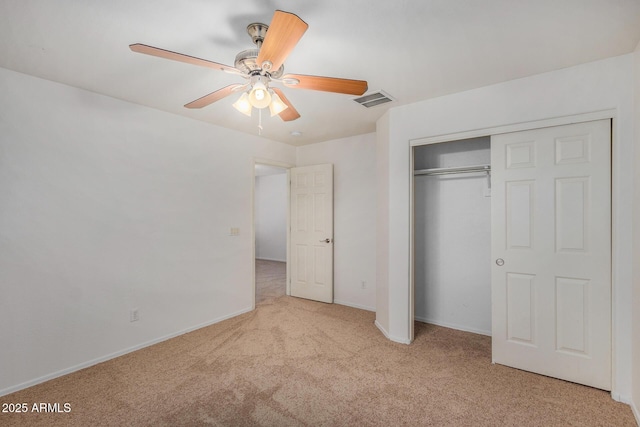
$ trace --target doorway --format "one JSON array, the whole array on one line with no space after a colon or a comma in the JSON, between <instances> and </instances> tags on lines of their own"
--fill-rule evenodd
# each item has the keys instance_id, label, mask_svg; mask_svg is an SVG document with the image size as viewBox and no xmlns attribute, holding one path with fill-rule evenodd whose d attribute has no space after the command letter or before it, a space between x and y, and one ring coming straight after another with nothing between
<instances>
[{"instance_id":1,"label":"doorway","mask_svg":"<svg viewBox=\"0 0 640 427\"><path fill-rule=\"evenodd\" d=\"M417 146L413 148L414 178L414 301L416 321L487 335L491 335L491 280L490 257L491 244L490 153L490 136Z\"/></svg>"},{"instance_id":2,"label":"doorway","mask_svg":"<svg viewBox=\"0 0 640 427\"><path fill-rule=\"evenodd\" d=\"M289 189L288 168L269 164L256 163L254 174L254 244L255 304L264 303L287 294L288 229Z\"/></svg>"}]
</instances>

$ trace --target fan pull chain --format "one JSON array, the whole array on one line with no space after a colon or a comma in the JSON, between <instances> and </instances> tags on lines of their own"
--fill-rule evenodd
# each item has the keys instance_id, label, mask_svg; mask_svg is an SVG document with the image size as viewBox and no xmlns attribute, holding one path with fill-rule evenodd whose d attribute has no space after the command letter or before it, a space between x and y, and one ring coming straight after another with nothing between
<instances>
[{"instance_id":1,"label":"fan pull chain","mask_svg":"<svg viewBox=\"0 0 640 427\"><path fill-rule=\"evenodd\" d=\"M261 133L263 129L262 124L262 109L259 109L259 115L258 132L259 136L261 136Z\"/></svg>"}]
</instances>

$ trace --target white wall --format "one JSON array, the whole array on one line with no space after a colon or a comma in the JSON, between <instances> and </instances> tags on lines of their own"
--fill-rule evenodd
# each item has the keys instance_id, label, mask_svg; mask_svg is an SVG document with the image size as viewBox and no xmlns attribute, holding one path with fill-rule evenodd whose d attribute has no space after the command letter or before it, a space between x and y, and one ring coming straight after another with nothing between
<instances>
[{"instance_id":1,"label":"white wall","mask_svg":"<svg viewBox=\"0 0 640 427\"><path fill-rule=\"evenodd\" d=\"M256 246L256 259L286 262L287 224L288 190L286 169L283 173L263 176L256 176L255 189L255 224Z\"/></svg>"},{"instance_id":2,"label":"white wall","mask_svg":"<svg viewBox=\"0 0 640 427\"><path fill-rule=\"evenodd\" d=\"M334 164L334 299L336 303L374 311L376 306L376 153L375 134L367 134L298 147L297 152L297 166L330 163ZM362 288L363 280L366 287Z\"/></svg>"},{"instance_id":3,"label":"white wall","mask_svg":"<svg viewBox=\"0 0 640 427\"><path fill-rule=\"evenodd\" d=\"M473 173L429 176L420 175L414 176L414 227L415 320L491 336L491 200L488 196L489 187L486 173ZM422 169L490 164L490 137L469 140L419 146L414 148L414 170Z\"/></svg>"},{"instance_id":4,"label":"white wall","mask_svg":"<svg viewBox=\"0 0 640 427\"><path fill-rule=\"evenodd\" d=\"M407 342L412 334L409 308L410 294L410 236L409 185L411 177L410 164L410 140L446 135L612 109L615 113L614 129L613 186L614 259L613 266L614 287L613 292L614 384L613 397L629 401L631 394L631 315L632 247L633 143L633 93L632 89L633 55L617 57L450 95L392 109L378 128L379 137L378 162L387 163L388 182L379 187L379 191L389 193L388 203L377 209L388 211L388 221L378 221L378 235L388 235L389 241L377 240L381 244L386 244L386 248L378 249L379 254L387 254L386 258L378 258L378 268L388 268L388 292L380 297L387 300L388 311L382 312L385 303L378 301L377 322L387 335L399 341Z\"/></svg>"},{"instance_id":5,"label":"white wall","mask_svg":"<svg viewBox=\"0 0 640 427\"><path fill-rule=\"evenodd\" d=\"M0 73L0 275L0 395L137 348L252 309L252 268L252 207L253 163L255 157L294 164L296 155L293 147L2 69ZM129 310L139 308L140 321L129 323ZM240 236L230 238L228 231L230 226L240 227Z\"/></svg>"},{"instance_id":6,"label":"white wall","mask_svg":"<svg viewBox=\"0 0 640 427\"><path fill-rule=\"evenodd\" d=\"M633 228L634 244L634 264L633 315L633 369L633 395L632 407L637 421L640 426L640 42L635 50L634 57L634 69L635 127L635 172L634 187L635 191L633 216L634 220Z\"/></svg>"}]
</instances>

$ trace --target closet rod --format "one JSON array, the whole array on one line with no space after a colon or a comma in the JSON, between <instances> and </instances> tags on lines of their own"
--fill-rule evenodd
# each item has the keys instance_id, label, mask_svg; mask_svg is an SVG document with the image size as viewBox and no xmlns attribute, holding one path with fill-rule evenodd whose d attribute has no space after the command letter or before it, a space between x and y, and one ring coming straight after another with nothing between
<instances>
[{"instance_id":1,"label":"closet rod","mask_svg":"<svg viewBox=\"0 0 640 427\"><path fill-rule=\"evenodd\" d=\"M473 166L456 167L442 168L437 168L414 170L414 176L423 175L440 175L447 174L464 173L491 172L491 165L475 165Z\"/></svg>"}]
</instances>

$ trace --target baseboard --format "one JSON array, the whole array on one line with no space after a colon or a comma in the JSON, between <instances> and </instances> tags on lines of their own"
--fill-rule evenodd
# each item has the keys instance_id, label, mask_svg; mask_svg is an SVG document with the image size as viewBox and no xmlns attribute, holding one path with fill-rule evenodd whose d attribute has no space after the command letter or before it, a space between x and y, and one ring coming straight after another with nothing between
<instances>
[{"instance_id":1,"label":"baseboard","mask_svg":"<svg viewBox=\"0 0 640 427\"><path fill-rule=\"evenodd\" d=\"M337 304L346 306L358 309L374 312L376 311L376 309L370 307L352 303L338 300L334 300L334 303Z\"/></svg>"},{"instance_id":2,"label":"baseboard","mask_svg":"<svg viewBox=\"0 0 640 427\"><path fill-rule=\"evenodd\" d=\"M640 426L640 411L631 397L627 395L622 395L616 392L612 391L611 394L612 399L618 402L623 403L629 405L635 418L637 425Z\"/></svg>"},{"instance_id":3,"label":"baseboard","mask_svg":"<svg viewBox=\"0 0 640 427\"><path fill-rule=\"evenodd\" d=\"M636 421L639 427L640 425L640 412L634 402L632 401L630 404L630 406L635 417Z\"/></svg>"},{"instance_id":4,"label":"baseboard","mask_svg":"<svg viewBox=\"0 0 640 427\"><path fill-rule=\"evenodd\" d=\"M375 325L382 333L387 339L391 340L391 339L388 333L382 325L376 320L374 322Z\"/></svg>"},{"instance_id":5,"label":"baseboard","mask_svg":"<svg viewBox=\"0 0 640 427\"><path fill-rule=\"evenodd\" d=\"M376 320L374 323L375 325L382 333L386 338L394 342L407 345L411 343L411 341L407 339L404 339L390 335L380 323Z\"/></svg>"},{"instance_id":6,"label":"baseboard","mask_svg":"<svg viewBox=\"0 0 640 427\"><path fill-rule=\"evenodd\" d=\"M630 397L624 396L617 392L613 390L610 392L612 400L630 405L632 404L632 401Z\"/></svg>"},{"instance_id":7,"label":"baseboard","mask_svg":"<svg viewBox=\"0 0 640 427\"><path fill-rule=\"evenodd\" d=\"M254 259L258 260L269 261L281 262L286 263L286 260L278 259L269 258L261 257L257 257Z\"/></svg>"},{"instance_id":8,"label":"baseboard","mask_svg":"<svg viewBox=\"0 0 640 427\"><path fill-rule=\"evenodd\" d=\"M17 385L8 387L0 390L0 396L7 395L62 376L81 370L115 358L159 343L176 337L220 322L245 313L252 311L252 308L248 308L239 311L177 332L167 335L103 356L43 376L21 383Z\"/></svg>"},{"instance_id":9,"label":"baseboard","mask_svg":"<svg viewBox=\"0 0 640 427\"><path fill-rule=\"evenodd\" d=\"M492 336L491 331L482 330L468 327L456 324L438 321L436 320L414 316L415 320L421 322L458 330L464 331L487 336Z\"/></svg>"}]
</instances>

